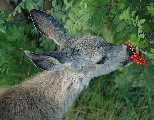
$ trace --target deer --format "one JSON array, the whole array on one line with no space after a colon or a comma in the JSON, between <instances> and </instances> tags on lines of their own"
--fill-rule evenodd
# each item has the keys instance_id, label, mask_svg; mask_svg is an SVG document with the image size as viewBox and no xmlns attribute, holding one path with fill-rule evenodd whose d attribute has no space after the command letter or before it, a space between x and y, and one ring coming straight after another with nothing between
<instances>
[{"instance_id":1,"label":"deer","mask_svg":"<svg viewBox=\"0 0 154 120\"><path fill-rule=\"evenodd\" d=\"M34 24L38 31L52 39L59 46L59 50L57 51L41 53L35 53L25 50L25 55L38 67L43 70L42 72L33 77L26 80L20 84L16 85L8 90L0 96L0 120L63 120L67 112L71 107L82 91L87 88L91 80L99 76L108 74L130 63L128 59L129 55L128 47L124 44L120 45L115 45L107 42L100 37L87 35L83 36L73 37L67 32L62 24L54 17L49 15L45 12L35 9L30 11L30 16Z\"/></svg>"}]
</instances>

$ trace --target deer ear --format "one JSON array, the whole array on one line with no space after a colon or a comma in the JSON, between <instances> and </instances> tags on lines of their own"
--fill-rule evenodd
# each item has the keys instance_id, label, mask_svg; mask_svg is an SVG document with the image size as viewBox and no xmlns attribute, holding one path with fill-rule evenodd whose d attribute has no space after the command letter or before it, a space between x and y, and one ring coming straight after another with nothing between
<instances>
[{"instance_id":1,"label":"deer ear","mask_svg":"<svg viewBox=\"0 0 154 120\"><path fill-rule=\"evenodd\" d=\"M40 68L44 70L50 70L56 65L61 64L59 60L56 58L49 55L44 54L32 53L29 51L25 50L24 52L25 54L34 64L35 65Z\"/></svg>"},{"instance_id":2,"label":"deer ear","mask_svg":"<svg viewBox=\"0 0 154 120\"><path fill-rule=\"evenodd\" d=\"M52 16L50 16L44 12L42 11L33 9L33 10L30 11L30 16L32 20L35 27L36 27L38 31L51 39L53 39L56 44L59 45L63 45L64 43L65 42L61 39L65 39L66 38L62 35L66 32L63 25L59 23L57 19L56 19Z\"/></svg>"}]
</instances>

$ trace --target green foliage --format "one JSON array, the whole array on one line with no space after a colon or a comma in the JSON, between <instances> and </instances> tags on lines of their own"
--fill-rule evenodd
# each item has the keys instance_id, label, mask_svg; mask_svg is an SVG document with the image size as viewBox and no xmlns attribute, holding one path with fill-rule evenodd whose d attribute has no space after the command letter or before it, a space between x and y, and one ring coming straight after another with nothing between
<instances>
[{"instance_id":1,"label":"green foliage","mask_svg":"<svg viewBox=\"0 0 154 120\"><path fill-rule=\"evenodd\" d=\"M151 60L154 65L154 48L152 48L149 54L148 55L148 56Z\"/></svg>"},{"instance_id":2,"label":"green foliage","mask_svg":"<svg viewBox=\"0 0 154 120\"><path fill-rule=\"evenodd\" d=\"M25 9L29 11L32 9L33 9L37 7L34 1L32 0L23 0L15 9L13 13L11 14L16 15L17 13L21 13L22 9Z\"/></svg>"},{"instance_id":3,"label":"green foliage","mask_svg":"<svg viewBox=\"0 0 154 120\"><path fill-rule=\"evenodd\" d=\"M154 4L152 2L151 4L147 6L148 13L152 16L154 16Z\"/></svg>"},{"instance_id":4,"label":"green foliage","mask_svg":"<svg viewBox=\"0 0 154 120\"><path fill-rule=\"evenodd\" d=\"M1 22L0 27L1 25L0 40L0 81L0 85L10 85L19 83L20 81L25 79L26 77L31 75L31 74L36 72L36 70L34 70L32 66L25 58L23 54L23 50L32 48L32 43L27 39L29 39L27 35L31 30L31 27L27 24L25 23L26 21L12 20L9 18L9 14L8 14L4 12L0 12L2 17L1 18Z\"/></svg>"},{"instance_id":5,"label":"green foliage","mask_svg":"<svg viewBox=\"0 0 154 120\"><path fill-rule=\"evenodd\" d=\"M32 28L31 24L29 24L26 20L26 18L22 19L17 17L10 16L10 14L6 12L2 11L3 12L0 12L0 57L0 85L12 85L20 83L20 82L26 78L31 76L36 73L40 71L40 70L35 67L32 64L25 56L24 54L24 50L27 50L39 52L51 50L52 51L56 49L56 45L50 40L44 37L39 38L37 37L38 35L35 31L31 31L35 28ZM39 47L38 45L39 43Z\"/></svg>"},{"instance_id":6,"label":"green foliage","mask_svg":"<svg viewBox=\"0 0 154 120\"><path fill-rule=\"evenodd\" d=\"M121 88L117 87L117 82L116 84L113 80L115 76L114 74L110 74L110 75L98 78L92 81L89 88L83 91L81 95L78 99L72 110L67 114L66 119L67 120L103 120L152 120L154 116L153 112L154 108L154 103L151 96L152 96L149 91L149 90L143 87L131 87L131 86L127 84L129 88Z\"/></svg>"},{"instance_id":7,"label":"green foliage","mask_svg":"<svg viewBox=\"0 0 154 120\"><path fill-rule=\"evenodd\" d=\"M140 40L143 40L145 37L143 30L144 28L143 24L145 23L145 19L139 19L139 16L134 14L136 14L135 10L134 12L133 10L131 14L130 11L130 10L128 7L127 9L123 11L123 12L119 17L120 20L123 20L127 22L127 24L131 23L137 30L137 35L133 34L130 36L130 40L132 40L129 42L132 42L136 45L138 45L138 47L145 47L145 45L143 41Z\"/></svg>"},{"instance_id":8,"label":"green foliage","mask_svg":"<svg viewBox=\"0 0 154 120\"><path fill-rule=\"evenodd\" d=\"M72 109L68 114L66 118L68 120L72 119L87 120L94 120L92 119L101 120L152 120L154 117L154 102L153 98L154 86L154 44L149 44L154 42L154 37L147 36L143 33L153 33L154 29L154 4L152 0L134 0L136 1L128 0L73 0L52 0L52 9L48 10L49 13L55 16L64 23L64 25L70 34L75 35L80 35L90 34L100 36L106 40L115 44L123 44L128 40L142 50L149 65L145 66L135 65L133 64L126 68L122 68L118 71L114 72L109 75L103 76L96 79L91 82L90 87L83 92ZM49 40L45 37L40 37L39 33L34 30L26 17L21 16L22 9L29 11L34 8L43 9L43 0L23 0L11 13L0 11L0 85L11 85L19 83L26 78L40 71L33 66L29 60L23 55L23 50L28 50L38 52L53 50L57 49L53 41Z\"/></svg>"}]
</instances>

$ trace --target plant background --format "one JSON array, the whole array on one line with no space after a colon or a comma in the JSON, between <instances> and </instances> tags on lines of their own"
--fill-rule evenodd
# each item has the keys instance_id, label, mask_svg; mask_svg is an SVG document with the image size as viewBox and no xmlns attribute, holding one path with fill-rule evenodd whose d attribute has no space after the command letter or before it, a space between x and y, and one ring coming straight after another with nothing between
<instances>
[{"instance_id":1,"label":"plant background","mask_svg":"<svg viewBox=\"0 0 154 120\"><path fill-rule=\"evenodd\" d=\"M109 42L116 44L123 44L128 41L135 45L143 51L148 65L146 66L137 65L133 64L127 67L123 68L108 75L102 76L95 79L91 82L89 87L83 91L72 108L67 114L65 119L68 120L154 120L154 1L152 0L6 0L1 0L0 3L0 72L0 86L10 86L21 83L24 80L41 71L37 68L24 56L23 51L28 50L36 52L51 51L56 50L57 47L52 40L50 40L36 31L28 17L27 12L34 8L37 9L46 10L50 14L56 17L60 21L62 22L69 33L74 36L88 34L100 36Z\"/></svg>"}]
</instances>

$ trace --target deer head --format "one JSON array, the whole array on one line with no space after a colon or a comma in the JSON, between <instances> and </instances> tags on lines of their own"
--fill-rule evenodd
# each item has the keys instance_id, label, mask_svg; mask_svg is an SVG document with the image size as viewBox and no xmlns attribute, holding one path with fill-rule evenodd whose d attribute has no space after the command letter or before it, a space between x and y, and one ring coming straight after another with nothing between
<instances>
[{"instance_id":1,"label":"deer head","mask_svg":"<svg viewBox=\"0 0 154 120\"><path fill-rule=\"evenodd\" d=\"M57 51L46 53L40 53L42 54L36 53L31 53L27 51L26 50L26 55L33 61L35 65L41 68L46 70L50 70L54 68L56 64L56 66L63 64L70 64L73 69L78 70L83 69L81 68L90 64L100 65L110 61L110 64L116 65L116 64L120 65L126 64L128 61L128 55L127 50L125 45L114 45L110 43L108 43L101 38L96 36L90 36L76 37L74 38L69 35L61 24L52 16L47 15L46 13L39 10L31 10L30 15L34 24L39 31L43 34L54 40L58 45L63 46L59 51Z\"/></svg>"}]
</instances>

